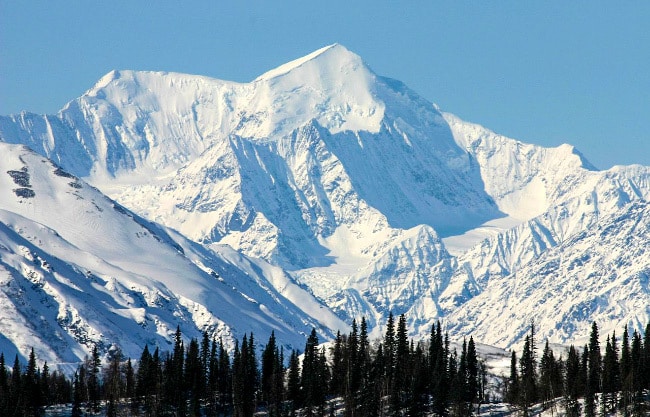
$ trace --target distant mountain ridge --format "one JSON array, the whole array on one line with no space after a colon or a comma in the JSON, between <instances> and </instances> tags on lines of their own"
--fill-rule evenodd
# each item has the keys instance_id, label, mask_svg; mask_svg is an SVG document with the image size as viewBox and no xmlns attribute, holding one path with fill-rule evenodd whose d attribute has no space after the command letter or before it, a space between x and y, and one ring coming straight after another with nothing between
<instances>
[{"instance_id":1,"label":"distant mountain ridge","mask_svg":"<svg viewBox=\"0 0 650 417\"><path fill-rule=\"evenodd\" d=\"M511 329L527 325L547 299L536 293L553 293L552 282L538 281L541 262L553 253L584 257L566 245L578 236L599 227L616 227L628 211L648 201L650 168L637 166L598 171L571 145L548 148L517 142L443 112L400 82L376 75L358 56L337 43L265 73L250 83L237 83L184 74L128 71L111 71L81 97L68 103L55 117L25 113L0 117L0 141L27 145L144 218L177 231L211 253L232 249L275 270L283 279L269 284L271 293L290 283L317 298L298 307L307 310L322 302L343 321L364 315L377 333L389 311L408 314L411 332L425 334L434 320L441 317L459 335L476 333L486 342L506 347L518 342L517 334L508 339L488 325L505 302L497 283L522 280L539 284L517 298L530 314L511 315ZM539 331L561 343L572 339L572 329L596 319L648 322L648 291L631 292L615 313L605 308L543 322L550 327ZM556 298L574 297L576 303L614 303L585 285L581 293L558 284ZM638 282L649 269L648 261L641 258L635 271L622 270L620 279ZM586 270L592 264L584 262L572 270L576 281L592 275L605 280L603 271ZM584 236L582 249L602 256L598 234ZM308 313L322 327L335 332L335 320ZM624 232L613 235L607 244L621 245L632 237ZM297 306L304 295L288 297Z\"/></svg>"}]
</instances>

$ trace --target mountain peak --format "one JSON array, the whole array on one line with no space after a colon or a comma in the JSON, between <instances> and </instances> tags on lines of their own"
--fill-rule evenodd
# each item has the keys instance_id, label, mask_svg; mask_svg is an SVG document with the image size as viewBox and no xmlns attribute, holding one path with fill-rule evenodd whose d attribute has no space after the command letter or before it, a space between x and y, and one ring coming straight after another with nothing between
<instances>
[{"instance_id":1,"label":"mountain peak","mask_svg":"<svg viewBox=\"0 0 650 417\"><path fill-rule=\"evenodd\" d=\"M329 65L343 67L347 63L351 64L355 66L364 65L362 59L356 54L347 49L346 47L337 43L335 43L319 49L307 55L284 64L261 75L253 81L269 80L287 74L309 62L318 62L320 67Z\"/></svg>"}]
</instances>

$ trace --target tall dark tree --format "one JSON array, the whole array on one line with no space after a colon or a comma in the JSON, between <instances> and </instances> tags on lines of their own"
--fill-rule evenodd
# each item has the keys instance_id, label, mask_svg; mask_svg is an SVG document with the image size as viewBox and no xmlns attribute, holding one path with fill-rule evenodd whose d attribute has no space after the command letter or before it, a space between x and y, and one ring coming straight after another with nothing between
<instances>
[{"instance_id":1,"label":"tall dark tree","mask_svg":"<svg viewBox=\"0 0 650 417\"><path fill-rule=\"evenodd\" d=\"M39 410L43 405L43 402L40 387L39 374L36 362L34 350L35 349L31 348L25 373L22 379L22 388L25 401L26 411L29 415L38 416Z\"/></svg>"},{"instance_id":2,"label":"tall dark tree","mask_svg":"<svg viewBox=\"0 0 650 417\"><path fill-rule=\"evenodd\" d=\"M256 397L259 380L256 355L255 356L254 337L252 333L248 337L244 335L241 345L241 349L236 345L233 361L232 377L233 383L233 415L236 417L247 417L252 416L256 408Z\"/></svg>"},{"instance_id":3,"label":"tall dark tree","mask_svg":"<svg viewBox=\"0 0 650 417\"><path fill-rule=\"evenodd\" d=\"M615 333L613 333L611 340L608 335L606 342L605 352L603 360L602 385L602 414L605 415L614 411L617 403L617 394L620 389L620 369L618 360L618 356Z\"/></svg>"},{"instance_id":4,"label":"tall dark tree","mask_svg":"<svg viewBox=\"0 0 650 417\"><path fill-rule=\"evenodd\" d=\"M73 390L73 399L71 417L81 417L83 414L81 406L82 404L82 383L80 379L79 375L76 371L74 375Z\"/></svg>"},{"instance_id":5,"label":"tall dark tree","mask_svg":"<svg viewBox=\"0 0 650 417\"><path fill-rule=\"evenodd\" d=\"M331 360L332 376L330 388L330 393L335 396L341 396L344 394L346 374L346 366L344 354L345 344L344 338L338 330L332 349L331 347Z\"/></svg>"},{"instance_id":6,"label":"tall dark tree","mask_svg":"<svg viewBox=\"0 0 650 417\"><path fill-rule=\"evenodd\" d=\"M119 349L111 353L111 355L104 372L103 387L104 397L107 401L107 415L114 417L117 415L117 403L124 393L124 383L121 370L122 354Z\"/></svg>"},{"instance_id":7,"label":"tall dark tree","mask_svg":"<svg viewBox=\"0 0 650 417\"><path fill-rule=\"evenodd\" d=\"M344 352L345 373L344 388L344 398L346 414L348 416L355 415L358 404L358 393L360 381L360 373L359 364L357 358L359 347L359 337L356 319L353 319L351 333L348 335Z\"/></svg>"},{"instance_id":8,"label":"tall dark tree","mask_svg":"<svg viewBox=\"0 0 650 417\"><path fill-rule=\"evenodd\" d=\"M367 324L365 317L361 318L358 351L356 357L359 380L359 393L358 406L360 415L375 415L378 413L379 393L380 384L378 382L379 375L373 372L373 364L371 356Z\"/></svg>"},{"instance_id":9,"label":"tall dark tree","mask_svg":"<svg viewBox=\"0 0 650 417\"><path fill-rule=\"evenodd\" d=\"M393 380L395 369L395 353L396 347L395 336L395 326L393 313L390 311L387 321L383 344L383 351L385 359L385 369L386 373L382 389L382 397L386 397L390 395L393 385Z\"/></svg>"},{"instance_id":10,"label":"tall dark tree","mask_svg":"<svg viewBox=\"0 0 650 417\"><path fill-rule=\"evenodd\" d=\"M508 380L506 386L507 389L506 394L506 401L511 404L518 404L520 391L519 373L518 371L517 356L515 350L511 351L510 371Z\"/></svg>"},{"instance_id":11,"label":"tall dark tree","mask_svg":"<svg viewBox=\"0 0 650 417\"><path fill-rule=\"evenodd\" d=\"M449 404L449 389L450 385L448 355L449 357L449 337L446 333L443 341L440 321L436 325L435 335L433 338L434 350L429 350L434 357L430 357L430 361L432 368L431 375L431 392L433 399L433 410L437 415L442 416L446 415Z\"/></svg>"},{"instance_id":12,"label":"tall dark tree","mask_svg":"<svg viewBox=\"0 0 650 417\"><path fill-rule=\"evenodd\" d=\"M410 349L405 315L401 314L398 320L398 324L395 339L395 347L394 370L391 393L391 410L395 413L400 413L404 409L410 393L409 375L411 358L410 357Z\"/></svg>"},{"instance_id":13,"label":"tall dark tree","mask_svg":"<svg viewBox=\"0 0 650 417\"><path fill-rule=\"evenodd\" d=\"M643 368L641 373L643 377L643 389L650 389L650 323L646 324L645 332L643 338Z\"/></svg>"},{"instance_id":14,"label":"tall dark tree","mask_svg":"<svg viewBox=\"0 0 650 417\"><path fill-rule=\"evenodd\" d=\"M635 416L647 415L643 409L643 378L641 374L642 370L642 354L643 356L642 340L640 334L635 330L633 334L631 348L632 372L632 411Z\"/></svg>"},{"instance_id":15,"label":"tall dark tree","mask_svg":"<svg viewBox=\"0 0 650 417\"><path fill-rule=\"evenodd\" d=\"M312 416L316 410L320 410L324 407L325 397L324 380L326 380L325 371L322 367L323 365L320 359L320 353L318 349L318 338L315 329L312 330L307 340L304 353L301 378L301 384L303 400L303 404L306 409L307 416Z\"/></svg>"},{"instance_id":16,"label":"tall dark tree","mask_svg":"<svg viewBox=\"0 0 650 417\"><path fill-rule=\"evenodd\" d=\"M230 405L232 397L233 386L232 385L232 368L229 354L225 348L222 340L220 340L219 347L219 358L218 360L219 364L218 369L219 371L217 380L219 403L219 409L224 410Z\"/></svg>"},{"instance_id":17,"label":"tall dark tree","mask_svg":"<svg viewBox=\"0 0 650 417\"><path fill-rule=\"evenodd\" d=\"M531 405L537 401L537 388L536 365L534 355L535 349L530 340L534 340L530 335L525 336L524 346L522 352L522 356L520 360L520 386L519 403L523 410L524 416L527 416Z\"/></svg>"},{"instance_id":18,"label":"tall dark tree","mask_svg":"<svg viewBox=\"0 0 650 417\"><path fill-rule=\"evenodd\" d=\"M587 382L585 397L585 417L592 417L596 415L595 402L596 393L600 392L601 375L602 367L602 362L599 340L599 336L597 324L593 322L590 336L589 349L588 371Z\"/></svg>"},{"instance_id":19,"label":"tall dark tree","mask_svg":"<svg viewBox=\"0 0 650 417\"><path fill-rule=\"evenodd\" d=\"M424 416L428 405L427 385L429 374L429 369L427 356L420 342L410 351L410 378L409 395L406 406L408 416Z\"/></svg>"},{"instance_id":20,"label":"tall dark tree","mask_svg":"<svg viewBox=\"0 0 650 417\"><path fill-rule=\"evenodd\" d=\"M580 356L574 346L571 345L568 353L564 378L564 404L567 417L576 417L580 416L581 410L580 403L578 402L581 392L579 384L581 369L581 365Z\"/></svg>"},{"instance_id":21,"label":"tall dark tree","mask_svg":"<svg viewBox=\"0 0 650 417\"><path fill-rule=\"evenodd\" d=\"M558 375L558 365L547 340L540 360L539 371L539 399L544 403L544 408L548 408L550 405L552 400L560 395L562 390L557 391L558 385L556 382Z\"/></svg>"},{"instance_id":22,"label":"tall dark tree","mask_svg":"<svg viewBox=\"0 0 650 417\"><path fill-rule=\"evenodd\" d=\"M204 380L205 376L205 369L203 365L200 353L199 343L195 338L191 338L186 355L183 379L187 392L187 398L189 398L189 416L196 417L201 414L200 408L205 384Z\"/></svg>"},{"instance_id":23,"label":"tall dark tree","mask_svg":"<svg viewBox=\"0 0 650 417\"><path fill-rule=\"evenodd\" d=\"M9 396L9 376L6 367L5 359L4 354L0 352L0 415L10 415L8 410L9 406L8 402Z\"/></svg>"},{"instance_id":24,"label":"tall dark tree","mask_svg":"<svg viewBox=\"0 0 650 417\"><path fill-rule=\"evenodd\" d=\"M297 351L293 350L290 356L287 380L287 400L289 401L292 414L295 414L295 410L299 409L302 405L302 400L300 382L300 365Z\"/></svg>"},{"instance_id":25,"label":"tall dark tree","mask_svg":"<svg viewBox=\"0 0 650 417\"><path fill-rule=\"evenodd\" d=\"M466 400L471 404L478 402L479 392L479 363L475 343L471 335L467 347L466 362L467 360L467 395Z\"/></svg>"}]
</instances>

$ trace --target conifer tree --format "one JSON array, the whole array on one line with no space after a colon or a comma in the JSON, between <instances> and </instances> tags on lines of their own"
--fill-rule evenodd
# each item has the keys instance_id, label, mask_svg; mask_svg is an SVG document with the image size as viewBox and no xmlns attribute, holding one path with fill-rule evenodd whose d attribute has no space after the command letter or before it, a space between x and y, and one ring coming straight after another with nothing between
<instances>
[{"instance_id":1,"label":"conifer tree","mask_svg":"<svg viewBox=\"0 0 650 417\"><path fill-rule=\"evenodd\" d=\"M520 391L519 376L517 365L517 357L516 353L513 349L511 352L510 372L507 384L506 401L510 404L518 404Z\"/></svg>"},{"instance_id":2,"label":"conifer tree","mask_svg":"<svg viewBox=\"0 0 650 417\"><path fill-rule=\"evenodd\" d=\"M646 324L645 332L643 338L643 364L641 374L643 377L643 381L642 381L644 389L650 389L650 323Z\"/></svg>"},{"instance_id":3,"label":"conifer tree","mask_svg":"<svg viewBox=\"0 0 650 417\"><path fill-rule=\"evenodd\" d=\"M0 415L9 415L9 406L8 401L10 393L9 392L9 376L6 367L4 353L0 353Z\"/></svg>"},{"instance_id":4,"label":"conifer tree","mask_svg":"<svg viewBox=\"0 0 650 417\"><path fill-rule=\"evenodd\" d=\"M95 344L92 350L91 357L87 365L87 382L86 382L88 394L88 408L90 412L97 413L100 411L100 381L101 361L97 345Z\"/></svg>"},{"instance_id":5,"label":"conifer tree","mask_svg":"<svg viewBox=\"0 0 650 417\"><path fill-rule=\"evenodd\" d=\"M599 342L598 328L595 322L593 322L590 336L588 362L588 371L585 398L585 417L592 417L596 415L595 404L595 397L596 393L600 392L601 372L602 361Z\"/></svg>"},{"instance_id":6,"label":"conifer tree","mask_svg":"<svg viewBox=\"0 0 650 417\"><path fill-rule=\"evenodd\" d=\"M433 399L433 411L438 415L445 415L448 407L450 381L449 376L448 364L449 344L448 334L446 334L443 341L440 323L438 320L436 327L433 343L433 350L430 350L434 359L430 358L433 367L431 381L432 387L431 392ZM435 363L432 362L435 358Z\"/></svg>"},{"instance_id":7,"label":"conifer tree","mask_svg":"<svg viewBox=\"0 0 650 417\"><path fill-rule=\"evenodd\" d=\"M301 378L301 384L303 404L306 409L307 416L312 416L315 410L320 409L324 406L325 398L325 391L323 385L324 380L326 380L325 373L327 371L321 368L325 365L321 362L320 355L318 348L318 338L315 329L312 328L310 335L307 340L304 353Z\"/></svg>"},{"instance_id":8,"label":"conifer tree","mask_svg":"<svg viewBox=\"0 0 650 417\"><path fill-rule=\"evenodd\" d=\"M370 346L366 318L362 316L360 328L359 343L357 355L356 354L359 379L359 413L362 415L375 415L378 411L378 385L377 378L382 377L375 373L373 376L373 366L370 350Z\"/></svg>"},{"instance_id":9,"label":"conifer tree","mask_svg":"<svg viewBox=\"0 0 650 417\"><path fill-rule=\"evenodd\" d=\"M261 364L261 400L270 404L273 400L273 387L274 373L276 369L276 363L278 354L278 350L276 344L274 331L272 331L268 341L262 353Z\"/></svg>"},{"instance_id":10,"label":"conifer tree","mask_svg":"<svg viewBox=\"0 0 650 417\"><path fill-rule=\"evenodd\" d=\"M393 383L391 395L391 408L394 413L400 413L405 406L405 403L409 394L408 390L410 386L408 378L409 373L410 355L409 343L405 315L401 314L398 320L398 324L395 339L395 350Z\"/></svg>"},{"instance_id":11,"label":"conifer tree","mask_svg":"<svg viewBox=\"0 0 650 417\"><path fill-rule=\"evenodd\" d=\"M605 354L603 360L602 385L602 394L603 398L601 406L602 406L602 414L605 415L614 411L616 403L617 394L620 388L619 366L616 349L616 343L615 332L611 339L608 335L606 342Z\"/></svg>"},{"instance_id":12,"label":"conifer tree","mask_svg":"<svg viewBox=\"0 0 650 417\"><path fill-rule=\"evenodd\" d=\"M37 417L39 409L43 404L41 394L38 371L35 356L34 349L31 347L26 370L21 382L22 386L23 395L25 399L25 412Z\"/></svg>"},{"instance_id":13,"label":"conifer tree","mask_svg":"<svg viewBox=\"0 0 650 417\"><path fill-rule=\"evenodd\" d=\"M232 384L232 368L229 354L225 348L222 340L220 340L219 347L219 360L218 358L219 365L218 367L219 371L217 381L218 391L220 400L219 403L220 407L218 408L225 410L231 403L233 387Z\"/></svg>"},{"instance_id":14,"label":"conifer tree","mask_svg":"<svg viewBox=\"0 0 650 417\"><path fill-rule=\"evenodd\" d=\"M407 408L409 416L421 416L425 415L427 404L428 406L427 389L427 385L429 374L429 368L426 356L420 343L419 342L411 354L411 361L410 382L408 402L410 403Z\"/></svg>"},{"instance_id":15,"label":"conifer tree","mask_svg":"<svg viewBox=\"0 0 650 417\"><path fill-rule=\"evenodd\" d=\"M334 341L334 346L331 348L332 376L330 388L330 393L335 396L340 396L344 394L346 371L346 364L344 360L344 339L339 330Z\"/></svg>"},{"instance_id":16,"label":"conifer tree","mask_svg":"<svg viewBox=\"0 0 650 417\"><path fill-rule=\"evenodd\" d=\"M189 409L191 417L200 416L200 407L204 384L205 370L202 363L198 341L194 338L191 338L186 354L183 380L187 391L186 398L189 398Z\"/></svg>"},{"instance_id":17,"label":"conifer tree","mask_svg":"<svg viewBox=\"0 0 650 417\"><path fill-rule=\"evenodd\" d=\"M345 350L344 351L345 374L344 387L344 398L346 414L349 416L354 414L358 405L357 399L360 380L360 371L357 358L359 347L359 342L358 327L355 319L353 319L351 332L348 336Z\"/></svg>"},{"instance_id":18,"label":"conifer tree","mask_svg":"<svg viewBox=\"0 0 650 417\"><path fill-rule=\"evenodd\" d=\"M121 368L122 355L119 349L112 353L104 373L104 382L103 384L104 398L108 400L108 407L107 414L115 417L117 413L116 404L123 395L123 384Z\"/></svg>"},{"instance_id":19,"label":"conifer tree","mask_svg":"<svg viewBox=\"0 0 650 417\"><path fill-rule=\"evenodd\" d=\"M289 401L292 414L302 406L300 383L300 366L297 350L293 350L290 356L287 380L287 400Z\"/></svg>"},{"instance_id":20,"label":"conifer tree","mask_svg":"<svg viewBox=\"0 0 650 417\"><path fill-rule=\"evenodd\" d=\"M642 368L642 344L640 335L635 329L632 339L631 353L632 383L632 407L633 415L638 416L644 415L643 411L642 386L642 378L641 374Z\"/></svg>"},{"instance_id":21,"label":"conifer tree","mask_svg":"<svg viewBox=\"0 0 650 417\"><path fill-rule=\"evenodd\" d=\"M536 402L537 398L536 369L534 357L534 348L531 342L532 338L530 334L525 337L524 346L522 352L522 356L520 360L520 386L519 403L523 410L524 416L527 416L530 406Z\"/></svg>"},{"instance_id":22,"label":"conifer tree","mask_svg":"<svg viewBox=\"0 0 650 417\"><path fill-rule=\"evenodd\" d=\"M540 398L544 405L544 409L548 407L549 402L560 394L560 392L555 391L555 383L554 385L555 374L557 370L557 364L553 352L550 348L548 340L547 340L540 360L539 373L539 388Z\"/></svg>"},{"instance_id":23,"label":"conifer tree","mask_svg":"<svg viewBox=\"0 0 650 417\"><path fill-rule=\"evenodd\" d=\"M390 312L387 322L383 345L383 351L385 359L385 368L386 374L384 380L384 386L382 389L382 397L390 395L393 385L393 379L395 367L395 351L396 347L395 338L395 330L394 317L392 312Z\"/></svg>"},{"instance_id":24,"label":"conifer tree","mask_svg":"<svg viewBox=\"0 0 650 417\"><path fill-rule=\"evenodd\" d=\"M236 344L233 362L233 404L235 417L249 417L253 415L256 407L256 394L258 383L257 366L254 345L254 337L252 332L248 338L245 334L241 344L241 350Z\"/></svg>"},{"instance_id":25,"label":"conifer tree","mask_svg":"<svg viewBox=\"0 0 650 417\"><path fill-rule=\"evenodd\" d=\"M74 375L73 392L73 401L71 417L82 417L82 411L81 407L82 401L82 386L81 388L82 383L80 380L79 374L76 371Z\"/></svg>"},{"instance_id":26,"label":"conifer tree","mask_svg":"<svg viewBox=\"0 0 650 417\"><path fill-rule=\"evenodd\" d=\"M467 396L466 400L471 404L477 402L479 394L479 362L474 340L471 335L468 343L466 359L467 363Z\"/></svg>"},{"instance_id":27,"label":"conifer tree","mask_svg":"<svg viewBox=\"0 0 650 417\"><path fill-rule=\"evenodd\" d=\"M131 404L135 404L134 398L135 396L135 372L132 363L131 358L128 358L124 366L124 384L125 382L124 391L125 396ZM135 411L135 407L132 407L132 411Z\"/></svg>"},{"instance_id":28,"label":"conifer tree","mask_svg":"<svg viewBox=\"0 0 650 417\"><path fill-rule=\"evenodd\" d=\"M564 379L564 405L567 417L579 417L581 410L578 400L580 396L580 389L579 384L581 369L580 357L574 346L571 344L567 357L565 374Z\"/></svg>"}]
</instances>

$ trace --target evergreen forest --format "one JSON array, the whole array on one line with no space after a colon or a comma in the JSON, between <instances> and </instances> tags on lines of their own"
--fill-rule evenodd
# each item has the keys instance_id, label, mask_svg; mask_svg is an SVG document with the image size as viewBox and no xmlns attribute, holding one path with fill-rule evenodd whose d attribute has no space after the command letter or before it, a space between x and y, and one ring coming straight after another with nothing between
<instances>
[{"instance_id":1,"label":"evergreen forest","mask_svg":"<svg viewBox=\"0 0 650 417\"><path fill-rule=\"evenodd\" d=\"M478 416L484 403L505 402L513 415L527 416L545 409L557 415L593 417L614 415L633 416L647 415L650 410L650 324L643 337L636 330L630 335L626 327L620 340L615 333L607 336L605 345L601 347L597 324L593 323L589 343L583 347L571 346L558 358L547 342L539 354L533 323L520 352L512 351L509 375L490 375L485 363L480 360L472 336L452 350L448 334L443 334L440 322L433 325L428 340L409 340L404 314L395 319L391 313L382 339L370 342L365 319L353 322L350 333L337 335L327 348L320 345L315 328L308 337L303 351L285 351L271 334L261 352L257 352L255 336L247 333L229 352L221 340L210 339L206 332L200 340L192 339L186 344L178 327L175 333L173 350L164 352L145 346L137 362L112 350L101 360L97 346L71 376L49 368L47 362L39 366L32 348L24 365L16 354L12 367L0 352L0 417L51 416L53 405L64 405L65 413L74 417L89 416L189 416L193 417L250 416ZM495 378L503 382L497 390L488 381Z\"/></svg>"}]
</instances>

